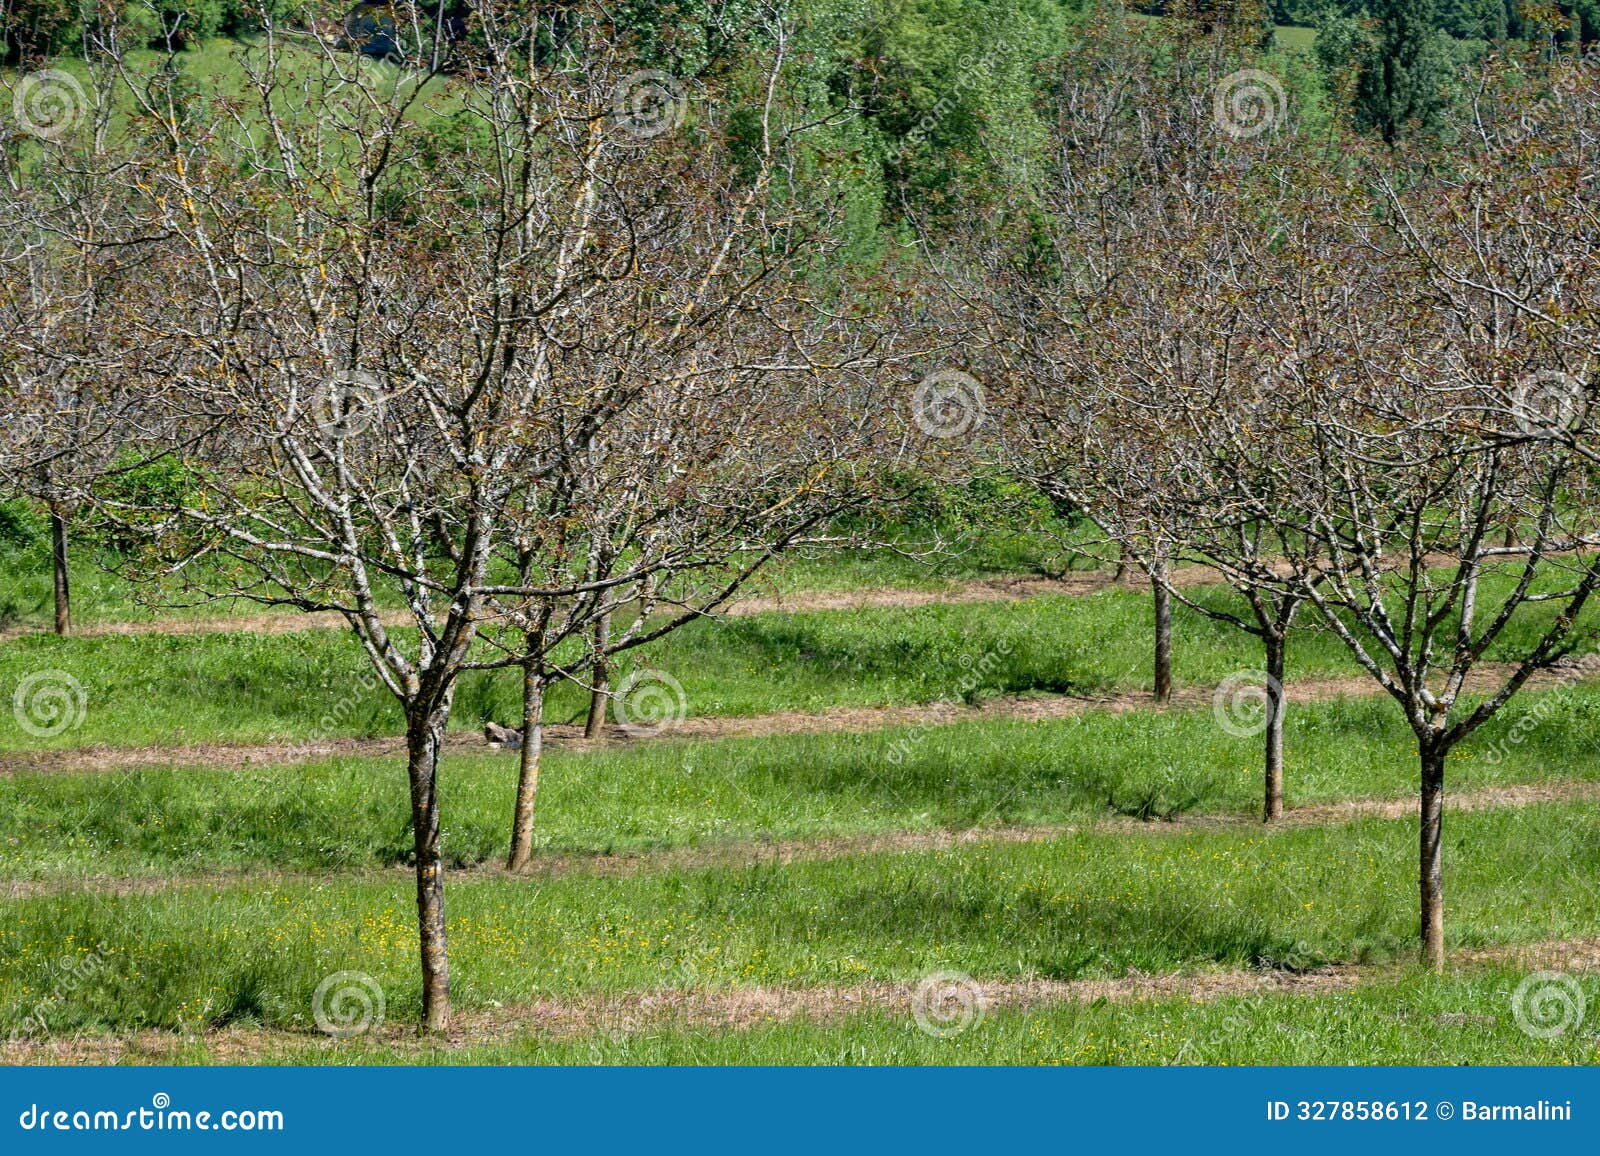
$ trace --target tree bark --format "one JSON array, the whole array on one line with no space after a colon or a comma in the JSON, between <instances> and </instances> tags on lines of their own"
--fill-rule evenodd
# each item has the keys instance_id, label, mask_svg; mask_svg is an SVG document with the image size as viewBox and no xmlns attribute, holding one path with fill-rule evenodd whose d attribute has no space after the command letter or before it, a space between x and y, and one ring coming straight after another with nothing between
<instances>
[{"instance_id":1,"label":"tree bark","mask_svg":"<svg viewBox=\"0 0 1600 1156\"><path fill-rule=\"evenodd\" d=\"M593 669L593 689L584 734L586 740L594 741L602 737L609 696L609 669L605 654L609 641L610 613L601 616L595 626L595 637L596 658Z\"/></svg>"},{"instance_id":2,"label":"tree bark","mask_svg":"<svg viewBox=\"0 0 1600 1156\"><path fill-rule=\"evenodd\" d=\"M1117 566L1112 582L1119 584L1124 582L1127 578L1129 570L1128 561L1128 554L1126 548L1119 546Z\"/></svg>"},{"instance_id":3,"label":"tree bark","mask_svg":"<svg viewBox=\"0 0 1600 1156\"><path fill-rule=\"evenodd\" d=\"M532 855L535 809L542 742L542 727L544 679L531 664L524 669L524 697L519 774L510 851L507 866L510 871L522 871L527 867Z\"/></svg>"},{"instance_id":4,"label":"tree bark","mask_svg":"<svg viewBox=\"0 0 1600 1156\"><path fill-rule=\"evenodd\" d=\"M1270 823L1282 817L1284 806L1283 777L1283 753L1284 677L1286 644L1283 638L1268 633L1265 639L1267 684L1266 689L1266 718L1263 821Z\"/></svg>"},{"instance_id":5,"label":"tree bark","mask_svg":"<svg viewBox=\"0 0 1600 1156\"><path fill-rule=\"evenodd\" d=\"M52 554L54 597L54 627L56 634L64 636L69 634L71 625L69 563L68 556L67 513L60 504L52 502L49 507L52 539Z\"/></svg>"},{"instance_id":6,"label":"tree bark","mask_svg":"<svg viewBox=\"0 0 1600 1156\"><path fill-rule=\"evenodd\" d=\"M1436 972L1442 972L1444 964L1442 853L1442 828L1444 793L1445 751L1429 741L1421 747L1420 836L1420 870L1419 874L1421 955L1424 964Z\"/></svg>"},{"instance_id":7,"label":"tree bark","mask_svg":"<svg viewBox=\"0 0 1600 1156\"><path fill-rule=\"evenodd\" d=\"M1172 693L1171 644L1171 598L1163 580L1165 572L1163 565L1152 576L1155 622L1154 695L1156 701L1163 704L1170 702Z\"/></svg>"},{"instance_id":8,"label":"tree bark","mask_svg":"<svg viewBox=\"0 0 1600 1156\"><path fill-rule=\"evenodd\" d=\"M412 802L420 950L423 985L423 1031L440 1032L448 1026L450 1011L449 976L444 905L444 882L438 801L436 792L439 755L443 742L447 712L419 710L407 723L408 771Z\"/></svg>"}]
</instances>

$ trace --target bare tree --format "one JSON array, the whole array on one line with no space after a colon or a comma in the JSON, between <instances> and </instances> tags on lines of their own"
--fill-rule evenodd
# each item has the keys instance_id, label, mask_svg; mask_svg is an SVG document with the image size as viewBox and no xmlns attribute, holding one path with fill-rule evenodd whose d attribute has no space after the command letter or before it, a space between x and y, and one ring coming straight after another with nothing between
<instances>
[{"instance_id":1,"label":"bare tree","mask_svg":"<svg viewBox=\"0 0 1600 1156\"><path fill-rule=\"evenodd\" d=\"M10 438L26 468L13 469L8 488L37 500L47 510L50 528L55 632L67 635L72 622L69 550L70 526L89 489L115 471L124 441L141 435L158 410L141 366L147 352L140 320L155 302L162 275L151 262L159 260L126 214L107 135L113 113L111 96L93 83L105 73L94 68L88 88L60 73L11 83L3 95L24 117L24 143L0 156L5 191L0 200L0 351L0 375L10 406Z\"/></svg>"},{"instance_id":2,"label":"bare tree","mask_svg":"<svg viewBox=\"0 0 1600 1156\"><path fill-rule=\"evenodd\" d=\"M727 394L720 387L697 399L662 389L668 367L642 370L634 342L629 373L641 373L640 389L656 401L634 406L603 427L558 438L576 448L526 496L540 501L540 510L512 516L505 540L517 578L510 589L493 591L486 633L494 653L471 663L480 668L519 666L524 674L521 762L508 865L515 871L528 865L532 852L544 690L553 677L576 679L723 607L757 571L786 549L829 541L828 522L873 495L875 474L840 456L865 459L871 448L857 403L839 404L840 386L854 376L779 370L771 360L758 373L787 383L783 396L753 392L760 383L741 383L748 369L732 369ZM649 729L670 724L687 703L665 701L641 718L642 699L678 690L653 686L616 702L626 726ZM859 328L835 347L857 361L878 356ZM703 370L715 363L712 349L702 349L698 359ZM741 341L757 341L754 323L745 324ZM840 435L841 423L853 424L860 433ZM595 381L597 372L584 366L579 378Z\"/></svg>"},{"instance_id":3,"label":"bare tree","mask_svg":"<svg viewBox=\"0 0 1600 1156\"><path fill-rule=\"evenodd\" d=\"M1424 959L1437 970L1444 962L1443 817L1447 758L1454 747L1494 716L1537 672L1559 661L1576 642L1577 622L1600 580L1594 495L1593 377L1585 368L1593 342L1595 199L1582 172L1594 164L1600 97L1591 69L1567 75L1550 101L1517 107L1515 132L1503 123L1461 127L1462 163L1425 174L1385 158L1358 172L1347 223L1321 259L1320 281L1337 308L1305 309L1299 318L1309 348L1293 367L1301 439L1274 455L1274 466L1302 495L1285 521L1290 577L1362 666L1400 706L1415 736L1420 764L1420 932ZM1468 697L1468 678L1491 653L1510 666Z\"/></svg>"},{"instance_id":4,"label":"bare tree","mask_svg":"<svg viewBox=\"0 0 1600 1156\"><path fill-rule=\"evenodd\" d=\"M1262 641L1265 754L1263 817L1270 822L1283 811L1282 717L1287 634L1302 598L1260 586L1275 541L1269 525L1240 515L1242 497L1257 498L1249 465L1264 429L1259 401L1274 359L1259 327L1286 295L1270 240L1251 228L1252 219L1290 208L1299 143L1288 107L1268 108L1262 133L1241 134L1223 118L1213 97L1233 80L1222 74L1246 58L1227 25L1186 42L1143 44L1111 30L1081 57L1068 56L1055 92L1054 166L1042 184L1050 258L1009 277L1016 260L992 260L1008 385L1003 392L1009 461L1050 495L1084 512L1115 546L1119 577L1133 564L1149 575L1153 595L1154 697L1164 703L1172 694L1172 602L1177 599L1204 615L1234 624ZM1237 610L1188 595L1172 581L1173 567L1188 562L1214 564L1242 598ZM1115 61L1115 83L1103 83L1107 57ZM1268 79L1253 81L1269 99Z\"/></svg>"},{"instance_id":5,"label":"bare tree","mask_svg":"<svg viewBox=\"0 0 1600 1156\"><path fill-rule=\"evenodd\" d=\"M166 319L182 354L171 367L187 428L206 434L204 500L165 510L166 544L204 594L341 613L404 713L416 869L425 1029L442 1029L450 1016L438 786L440 751L461 672L489 660L522 666L533 690L524 720L535 719L548 648L632 586L703 611L659 576L709 566L713 547L747 548L742 512L815 507L815 496L849 487L856 441L869 435L873 391L849 380L862 319L820 307L813 287L828 247L829 206L806 212L777 191L801 125L781 123L774 95L787 53L782 24L768 25L765 73L748 91L761 111L756 139L730 137L719 119L726 105L667 87L642 108L635 59L597 10L568 10L557 27L525 15L506 25L487 9L474 35L481 49L457 54L450 82L372 70L330 49L311 56L271 36L239 58L253 98L204 124L145 112L167 155L128 182L148 228L180 240L188 274ZM607 543L626 500L584 480L596 447L613 448L650 496L643 527ZM497 659L474 652L485 621L511 625L522 641ZM222 559L233 580L213 588L197 560ZM602 573L584 563L596 543L618 546ZM538 748L525 743L529 819ZM385 609L398 602L415 629L391 629ZM290 114L309 98L322 108L317 118ZM576 517L572 531L540 519Z\"/></svg>"}]
</instances>

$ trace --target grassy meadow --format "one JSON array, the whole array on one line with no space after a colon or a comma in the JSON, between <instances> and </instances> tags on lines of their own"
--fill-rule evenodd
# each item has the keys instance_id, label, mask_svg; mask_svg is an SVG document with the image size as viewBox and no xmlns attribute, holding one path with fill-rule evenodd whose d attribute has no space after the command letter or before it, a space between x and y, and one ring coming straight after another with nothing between
<instances>
[{"instance_id":1,"label":"grassy meadow","mask_svg":"<svg viewBox=\"0 0 1600 1156\"><path fill-rule=\"evenodd\" d=\"M1507 1005L1517 951L1600 936L1593 912L1600 842L1591 807L1600 688L1583 683L1525 693L1450 760L1450 790L1472 806L1449 818L1450 947L1471 957L1442 978L1413 967L1415 746L1392 701L1369 692L1293 703L1286 718L1288 804L1307 818L1268 830L1258 823L1260 738L1219 727L1205 689L1259 662L1254 639L1182 607L1177 622L1179 684L1202 689L1167 711L1092 703L1058 717L953 716L932 722L737 737L558 743L544 754L534 869L522 878L504 871L517 756L459 743L447 752L442 778L454 997L483 1038L421 1045L402 1028L418 1014L409 820L400 756L358 753L250 763L162 760L164 746L315 738L329 703L346 697L339 736L393 736L399 721L341 630L11 637L0 650L0 691L40 668L67 671L85 687L81 726L42 740L0 716L0 747L24 761L0 777L0 1027L18 1048L203 1062L972 1063L1220 1063L1419 1062L1441 1047L1461 1062L1589 1062L1592 1036L1534 1039L1515 1029ZM1150 598L1135 588L1080 595L754 614L694 624L640 656L682 682L688 715L735 718L953 700L979 706L996 696L1092 696L1148 690ZM312 1020L318 984L346 972L378 986L387 1024L350 1040L327 1040ZM947 1037L918 1030L902 998L924 977L950 972L985 990L976 1026ZM1339 640L1305 620L1291 646L1291 682L1357 675ZM866 588L942 589L1004 568L909 573L861 558L838 570ZM458 725L516 717L512 681L475 676L461 689ZM51 752L102 745L138 758L70 772L50 767ZM1127 984L1135 976L1178 984L1140 996L1079 997L1071 984ZM717 1003L759 997L800 1007L729 1024ZM581 687L553 693L552 721L579 717ZM1068 986L1023 1008L1006 992L1031 984ZM679 1009L642 1017L615 1012L648 997ZM841 1010L811 992L869 992ZM1230 606L1226 590L1197 587L1194 598ZM803 567L784 576L792 594L808 590Z\"/></svg>"}]
</instances>

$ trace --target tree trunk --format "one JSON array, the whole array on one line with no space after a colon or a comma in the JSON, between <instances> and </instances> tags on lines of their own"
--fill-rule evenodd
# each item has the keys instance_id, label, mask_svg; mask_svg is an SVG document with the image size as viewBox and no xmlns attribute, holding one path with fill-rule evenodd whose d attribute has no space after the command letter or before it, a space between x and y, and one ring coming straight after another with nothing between
<instances>
[{"instance_id":1,"label":"tree trunk","mask_svg":"<svg viewBox=\"0 0 1600 1156\"><path fill-rule=\"evenodd\" d=\"M1266 717L1263 821L1269 823L1281 818L1284 809L1283 790L1283 750L1284 680L1286 643L1283 638L1268 634L1265 639L1267 683L1266 690Z\"/></svg>"},{"instance_id":2,"label":"tree trunk","mask_svg":"<svg viewBox=\"0 0 1600 1156\"><path fill-rule=\"evenodd\" d=\"M1420 935L1422 961L1433 971L1442 972L1444 963L1442 852L1442 829L1444 790L1445 751L1431 742L1421 748L1420 837Z\"/></svg>"},{"instance_id":3,"label":"tree trunk","mask_svg":"<svg viewBox=\"0 0 1600 1156\"><path fill-rule=\"evenodd\" d=\"M532 665L524 669L524 697L519 774L510 851L507 866L512 872L526 869L532 854L535 810L542 739L544 680Z\"/></svg>"},{"instance_id":4,"label":"tree trunk","mask_svg":"<svg viewBox=\"0 0 1600 1156\"><path fill-rule=\"evenodd\" d=\"M71 624L69 566L67 548L68 543L66 510L58 503L51 503L49 508L52 540L55 633L64 636L70 632Z\"/></svg>"},{"instance_id":5,"label":"tree trunk","mask_svg":"<svg viewBox=\"0 0 1600 1156\"><path fill-rule=\"evenodd\" d=\"M1119 546L1117 566L1113 579L1113 583L1123 583L1127 578L1129 569L1128 562L1128 555L1126 547Z\"/></svg>"},{"instance_id":6,"label":"tree trunk","mask_svg":"<svg viewBox=\"0 0 1600 1156\"><path fill-rule=\"evenodd\" d=\"M602 737L609 696L608 678L609 672L606 654L609 639L610 613L601 616L596 624L595 637L596 658L593 669L593 690L584 732L585 739L593 741Z\"/></svg>"},{"instance_id":7,"label":"tree trunk","mask_svg":"<svg viewBox=\"0 0 1600 1156\"><path fill-rule=\"evenodd\" d=\"M448 713L420 711L407 722L408 767L413 817L420 951L423 986L423 1031L440 1032L448 1025L450 1013L449 977L444 906L444 883L437 787L438 764Z\"/></svg>"},{"instance_id":8,"label":"tree trunk","mask_svg":"<svg viewBox=\"0 0 1600 1156\"><path fill-rule=\"evenodd\" d=\"M1165 570L1163 565L1152 575L1152 586L1154 599L1155 627L1154 695L1158 703L1170 703L1172 690L1171 647L1171 601L1170 594L1163 581Z\"/></svg>"}]
</instances>

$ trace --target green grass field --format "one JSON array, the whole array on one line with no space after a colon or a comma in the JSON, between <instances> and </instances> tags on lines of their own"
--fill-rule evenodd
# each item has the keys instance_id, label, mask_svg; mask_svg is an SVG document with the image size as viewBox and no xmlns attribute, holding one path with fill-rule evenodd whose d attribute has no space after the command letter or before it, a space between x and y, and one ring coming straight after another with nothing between
<instances>
[{"instance_id":1,"label":"green grass field","mask_svg":"<svg viewBox=\"0 0 1600 1156\"><path fill-rule=\"evenodd\" d=\"M1200 1003L1185 999L1126 1003L1066 1003L1025 1011L1012 1008L989 1009L972 1028L945 1038L930 1036L905 1014L863 1013L830 1024L802 1021L731 1031L694 1030L669 1024L644 1032L599 1032L570 1039L525 1038L493 1046L448 1051L394 1047L337 1048L342 1060L361 1063L586 1064L738 1064L755 1055L777 1064L1024 1064L1149 1065L1186 1064L1427 1065L1447 1056L1458 1064L1589 1064L1600 1060L1600 1045L1593 1036L1570 1033L1548 1040L1532 1038L1516 1025L1510 1002L1525 973L1511 968L1481 968L1442 980L1407 969L1346 992L1323 995L1268 995ZM274 1063L327 1063L329 1047L301 1043L273 1055Z\"/></svg>"},{"instance_id":2,"label":"green grass field","mask_svg":"<svg viewBox=\"0 0 1600 1156\"><path fill-rule=\"evenodd\" d=\"M224 769L168 765L142 746L318 737L319 719L344 697L338 735L394 734L395 708L363 683L362 657L340 630L302 632L13 638L0 649L0 693L38 669L66 671L84 685L88 711L77 729L41 739L0 713L0 747L35 764L0 778L0 1022L19 1058L301 1062L709 1063L1588 1063L1595 1037L1576 1031L1543 1040L1519 1030L1508 1001L1529 970L1515 955L1600 938L1594 905L1600 838L1592 807L1600 686L1528 691L1450 760L1450 792L1474 806L1448 816L1448 943L1461 959L1441 978L1414 966L1415 747L1392 701L1372 695L1293 703L1285 723L1291 824L1259 825L1260 738L1221 729L1204 693L1169 711L1088 709L1062 718L997 718L739 738L650 740L545 753L534 871L522 879L504 872L516 756L452 747L441 774L454 997L465 1025L447 1047L410 1034L420 1007L404 768L398 756L352 755ZM682 681L691 715L732 717L1024 694L1095 694L1148 686L1149 598L1137 589L1087 595L755 615L694 625L643 656ZM1187 610L1177 619L1179 681L1203 688L1260 663L1253 640ZM921 1030L906 1001L928 975L954 972L983 991L984 1015L948 1038ZM384 1022L350 1040L329 1040L316 1026L318 987L349 972L383 993ZM1292 649L1295 680L1350 676L1355 670L1338 641L1307 621ZM460 694L458 725L515 716L512 681L477 677ZM144 761L85 773L52 770L50 752L93 744L126 748ZM870 557L837 569L861 586L895 586L896 578ZM1024 1008L1007 992L1029 984L1068 985ZM552 696L555 722L578 715L579 687ZM997 655L978 684L961 689L982 654ZM998 559L959 576L1005 573Z\"/></svg>"},{"instance_id":3,"label":"green grass field","mask_svg":"<svg viewBox=\"0 0 1600 1156\"><path fill-rule=\"evenodd\" d=\"M747 717L786 711L808 712L1032 693L1091 695L1150 687L1149 594L1133 589L1112 589L1088 596L750 615L695 623L629 656L628 669L660 668L681 682L688 716ZM315 629L292 634L124 635L62 639L34 633L0 647L0 690L39 670L59 671L83 686L85 709L74 726L40 740L12 714L0 713L0 751L79 746L259 742L400 733L400 716L393 700L372 676L358 644L342 629ZM1235 672L1261 666L1260 644L1239 630L1180 606L1174 672L1180 685L1213 686ZM467 674L457 695L454 726L475 731L489 718L509 725L520 718L520 682L516 672ZM1306 615L1290 644L1289 680L1360 674L1341 642ZM548 721L575 721L587 707L587 690L568 682L547 695ZM1533 606L1486 657L1509 656L1535 636L1551 607ZM1600 609L1586 612L1578 651L1595 650ZM1238 609L1230 592L1214 588L1195 595L1222 607ZM1485 605L1493 606L1491 582L1485 584Z\"/></svg>"},{"instance_id":4,"label":"green grass field","mask_svg":"<svg viewBox=\"0 0 1600 1156\"><path fill-rule=\"evenodd\" d=\"M1159 714L1094 713L1043 722L1003 721L837 735L800 735L656 745L600 752L556 751L546 756L540 795L539 847L552 854L622 854L753 842L1088 821L1100 816L1254 816L1260 805L1259 740L1221 731L1208 709ZM0 880L159 875L281 868L302 871L373 869L404 863L411 851L402 759L396 758L340 758L212 773L191 769L138 769L98 775L29 773L0 778ZM1389 701L1373 698L1296 706L1285 719L1290 806L1322 804L1353 798L1407 799L1417 775L1408 733ZM1583 687L1548 702L1529 694L1451 760L1451 789L1465 793L1516 784L1571 784L1600 779L1592 743L1574 744L1574 734L1596 734L1600 688ZM459 867L498 862L506 853L516 773L515 754L452 756L445 761L446 853ZM1536 708L1543 721L1495 762L1485 754Z\"/></svg>"},{"instance_id":5,"label":"green grass field","mask_svg":"<svg viewBox=\"0 0 1600 1156\"><path fill-rule=\"evenodd\" d=\"M456 1000L466 1009L687 986L716 991L752 984L788 988L915 979L946 968L982 979L1072 979L1227 968L1304 970L1332 963L1386 963L1407 955L1413 933L1410 822L1363 820L1343 825L1274 831L1182 829L1131 837L1120 831L1087 831L1029 844L977 843L947 850L860 854L813 861L720 868L671 867L615 877L574 874L548 879L458 879L450 913ZM408 879L398 872L390 878L238 881L123 895L72 889L5 902L2 941L9 964L0 991L0 1027L16 1027L63 959L92 954L100 961L90 981L46 1014L52 1031L164 1028L194 1031L242 1022L289 1029L302 1025L313 990L328 973L353 970L375 977L397 1019L416 1015ZM1452 819L1451 938L1453 946L1497 946L1596 935L1594 881L1600 862L1600 830L1591 805L1553 804L1462 815Z\"/></svg>"}]
</instances>

